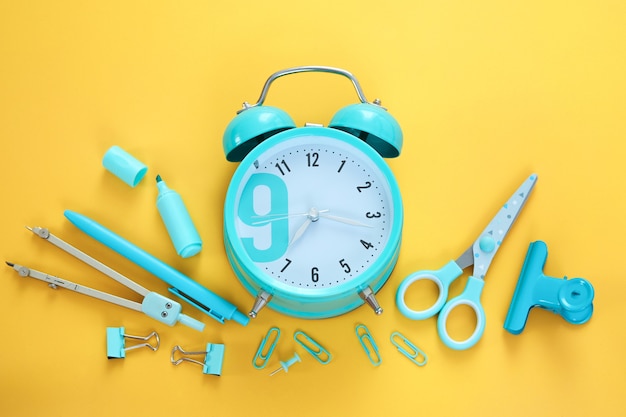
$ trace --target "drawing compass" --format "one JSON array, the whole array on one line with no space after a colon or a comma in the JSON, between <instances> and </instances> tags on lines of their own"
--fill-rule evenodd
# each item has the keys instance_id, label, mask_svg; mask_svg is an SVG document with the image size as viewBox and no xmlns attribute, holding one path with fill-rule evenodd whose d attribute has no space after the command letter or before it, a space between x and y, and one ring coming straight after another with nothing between
<instances>
[{"instance_id":1,"label":"drawing compass","mask_svg":"<svg viewBox=\"0 0 626 417\"><path fill-rule=\"evenodd\" d=\"M161 322L171 326L179 322L201 332L204 328L204 323L182 313L182 306L177 302L145 288L57 237L51 233L45 228L36 227L28 229L36 235L54 245L144 297L141 302L132 301L66 280L25 266L10 262L5 263L18 272L20 276L34 278L46 282L53 290L61 287L98 299L143 313Z\"/></svg>"}]
</instances>

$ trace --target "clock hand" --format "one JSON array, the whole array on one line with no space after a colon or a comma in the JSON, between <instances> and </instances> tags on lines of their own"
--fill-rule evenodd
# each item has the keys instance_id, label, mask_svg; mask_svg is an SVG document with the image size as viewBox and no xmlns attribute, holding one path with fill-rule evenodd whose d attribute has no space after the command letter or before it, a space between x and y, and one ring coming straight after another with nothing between
<instances>
[{"instance_id":1,"label":"clock hand","mask_svg":"<svg viewBox=\"0 0 626 417\"><path fill-rule=\"evenodd\" d=\"M259 218L266 217L265 219L259 220L251 223L251 225L261 225L270 223L274 221L283 220L294 217L299 217L308 215L308 213L295 213L293 214L279 214L260 216L254 216L255 218Z\"/></svg>"},{"instance_id":2,"label":"clock hand","mask_svg":"<svg viewBox=\"0 0 626 417\"><path fill-rule=\"evenodd\" d=\"M302 213L282 214L271 214L259 216L252 216L260 219L262 219L251 223L251 225L261 225L270 223L274 221L283 220L294 217L300 217L309 216L312 212L306 212ZM324 210L318 210L318 213L328 212L330 210L326 209Z\"/></svg>"},{"instance_id":3,"label":"clock hand","mask_svg":"<svg viewBox=\"0 0 626 417\"><path fill-rule=\"evenodd\" d=\"M351 225L365 227L371 228L373 226L353 220L348 218L327 214L320 212L320 217L327 218L327 219Z\"/></svg>"},{"instance_id":4,"label":"clock hand","mask_svg":"<svg viewBox=\"0 0 626 417\"><path fill-rule=\"evenodd\" d=\"M313 221L309 218L308 217L305 221L295 233L290 242L289 241L289 246L290 246L298 240L304 233L308 227L312 222Z\"/></svg>"},{"instance_id":5,"label":"clock hand","mask_svg":"<svg viewBox=\"0 0 626 417\"><path fill-rule=\"evenodd\" d=\"M289 247L290 246L301 237L310 225L312 223L318 221L320 216L320 212L316 207L312 207L307 214L307 218L303 224L297 230L289 243Z\"/></svg>"}]
</instances>

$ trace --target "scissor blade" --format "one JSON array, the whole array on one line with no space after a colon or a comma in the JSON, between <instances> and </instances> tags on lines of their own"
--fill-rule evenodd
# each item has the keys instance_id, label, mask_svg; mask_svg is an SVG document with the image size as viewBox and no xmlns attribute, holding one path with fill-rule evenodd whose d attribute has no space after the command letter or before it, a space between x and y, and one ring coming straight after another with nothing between
<instances>
[{"instance_id":1,"label":"scissor blade","mask_svg":"<svg viewBox=\"0 0 626 417\"><path fill-rule=\"evenodd\" d=\"M524 206L536 182L537 178L537 174L531 174L522 184L502 207L496 215L473 244L474 266L474 276L483 279L494 257L502 242Z\"/></svg>"},{"instance_id":2,"label":"scissor blade","mask_svg":"<svg viewBox=\"0 0 626 417\"><path fill-rule=\"evenodd\" d=\"M463 270L470 266L474 264L474 257L473 246L471 246L465 251L464 251L462 255L457 258L455 262L458 266L459 268Z\"/></svg>"}]
</instances>

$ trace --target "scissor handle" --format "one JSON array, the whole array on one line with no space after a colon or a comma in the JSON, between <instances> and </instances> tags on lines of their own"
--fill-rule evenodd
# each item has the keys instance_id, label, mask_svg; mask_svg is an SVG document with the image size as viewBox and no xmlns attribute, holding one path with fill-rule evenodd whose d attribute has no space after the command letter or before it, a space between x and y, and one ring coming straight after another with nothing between
<instances>
[{"instance_id":1,"label":"scissor handle","mask_svg":"<svg viewBox=\"0 0 626 417\"><path fill-rule=\"evenodd\" d=\"M447 302L439 314L437 325L440 337L444 344L450 348L457 350L465 350L475 345L482 336L485 328L486 319L484 310L480 302L480 298L485 280L470 276L463 292L459 295ZM476 315L476 326L473 333L465 340L459 341L451 338L447 331L446 323L449 315L452 310L461 305L466 305L472 308Z\"/></svg>"},{"instance_id":2,"label":"scissor handle","mask_svg":"<svg viewBox=\"0 0 626 417\"><path fill-rule=\"evenodd\" d=\"M450 285L455 279L461 275L463 271L454 261L451 261L440 269L435 271L428 270L415 272L404 279L398 288L396 298L396 304L401 313L410 319L419 320L430 318L442 309L447 298ZM405 298L407 290L411 285L420 280L429 280L435 283L439 289L439 296L433 305L429 308L419 311L409 308L406 303Z\"/></svg>"}]
</instances>

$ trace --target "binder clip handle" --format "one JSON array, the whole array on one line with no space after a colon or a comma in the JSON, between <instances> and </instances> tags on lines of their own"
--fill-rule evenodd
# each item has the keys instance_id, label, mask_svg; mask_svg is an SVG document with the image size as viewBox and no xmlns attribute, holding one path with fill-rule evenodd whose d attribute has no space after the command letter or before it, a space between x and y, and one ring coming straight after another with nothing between
<instances>
[{"instance_id":1,"label":"binder clip handle","mask_svg":"<svg viewBox=\"0 0 626 417\"><path fill-rule=\"evenodd\" d=\"M125 327L108 327L106 332L107 342L107 355L108 359L112 359L125 358L126 352L132 350L144 347L146 347L154 351L158 350L160 343L159 335L154 331L146 336L138 336L125 334ZM145 342L126 347L126 346L126 339L140 340ZM148 341L153 338L155 339L155 345L150 344Z\"/></svg>"},{"instance_id":2,"label":"binder clip handle","mask_svg":"<svg viewBox=\"0 0 626 417\"><path fill-rule=\"evenodd\" d=\"M209 374L219 376L221 375L222 369L225 346L222 344L207 343L205 351L186 351L181 347L177 345L172 349L170 358L172 365L178 365L185 361L197 364L203 367L203 374ZM204 355L204 360L202 361L187 357L195 355ZM178 359L176 359L176 353L179 352L182 356Z\"/></svg>"}]
</instances>

